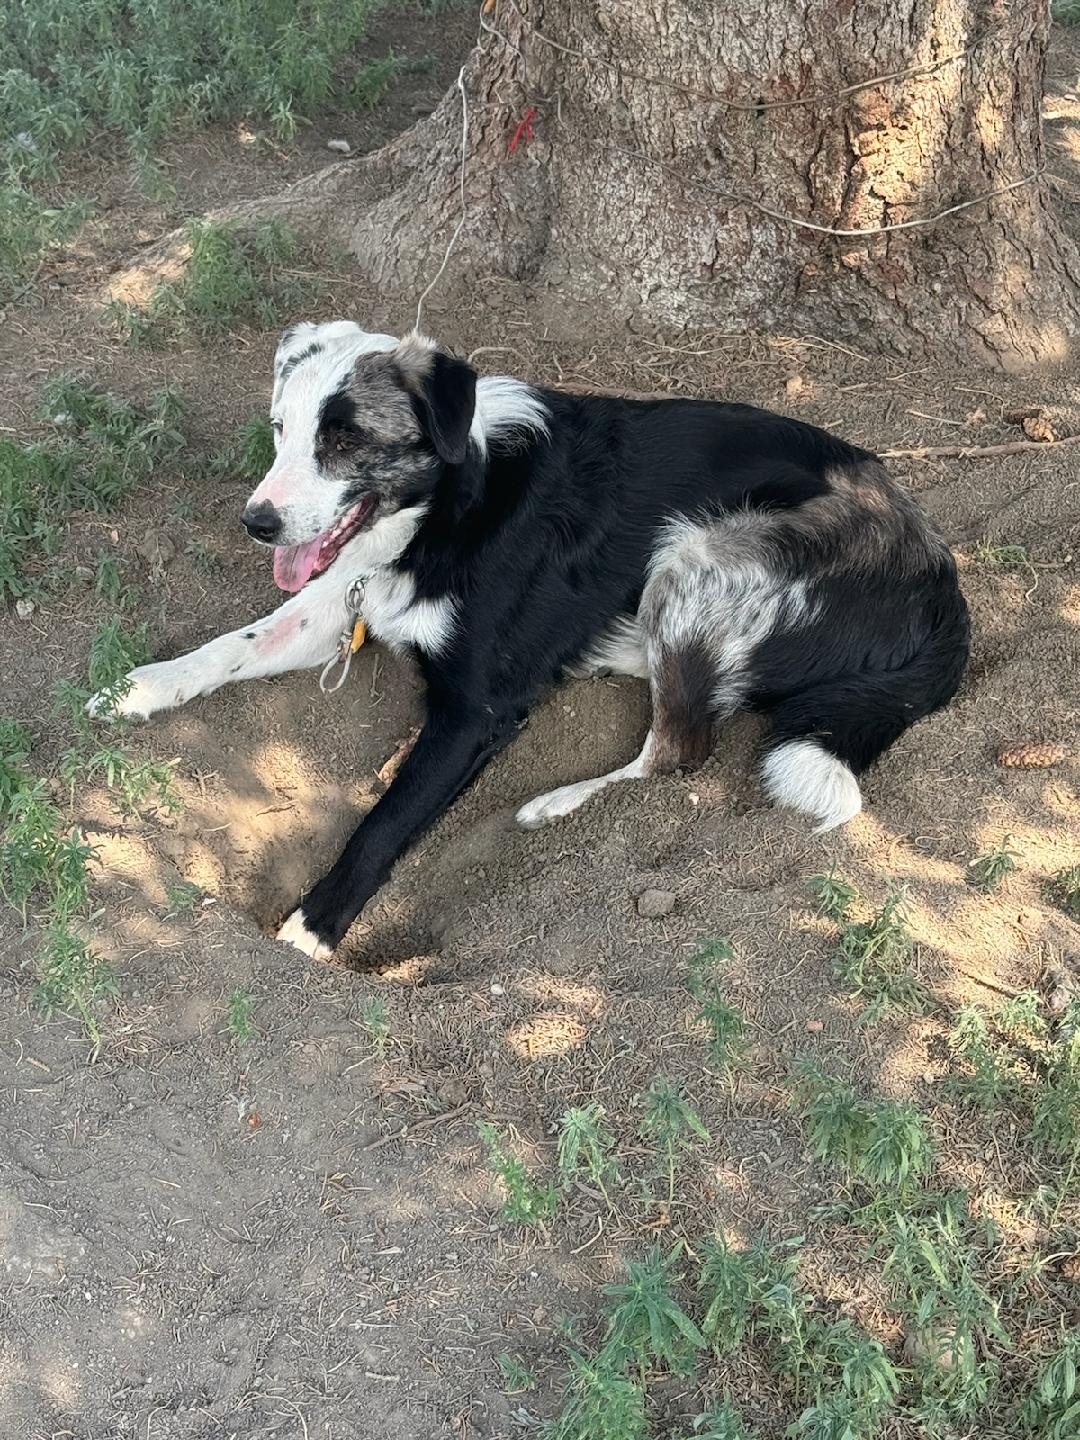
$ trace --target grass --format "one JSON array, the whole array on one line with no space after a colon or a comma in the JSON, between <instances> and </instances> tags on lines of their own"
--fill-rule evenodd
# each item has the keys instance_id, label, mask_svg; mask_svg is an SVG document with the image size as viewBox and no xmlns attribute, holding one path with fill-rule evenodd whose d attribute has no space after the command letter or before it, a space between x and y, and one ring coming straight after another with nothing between
<instances>
[{"instance_id":1,"label":"grass","mask_svg":"<svg viewBox=\"0 0 1080 1440\"><path fill-rule=\"evenodd\" d=\"M389 1007L384 998L377 996L365 1001L361 1009L361 1024L372 1046L373 1051L380 1059L384 1057L391 1027L391 1019Z\"/></svg>"},{"instance_id":2,"label":"grass","mask_svg":"<svg viewBox=\"0 0 1080 1440\"><path fill-rule=\"evenodd\" d=\"M242 117L265 125L281 138L289 138L328 103L362 106L377 102L395 74L353 79L343 61L363 33L371 5L365 0L234 0L194 0L178 8L136 0L37 0L8 7L0 37L0 232L0 284L11 286L30 275L44 250L69 238L85 217L85 207L53 208L34 191L35 181L57 175L63 156L103 136L122 135L135 163L136 176L156 198L168 198L169 182L153 157L171 131Z\"/></svg>"},{"instance_id":3,"label":"grass","mask_svg":"<svg viewBox=\"0 0 1080 1440\"><path fill-rule=\"evenodd\" d=\"M244 1044L254 1038L257 1032L252 1021L255 1002L250 993L242 987L235 987L228 996L226 1013L227 1027L230 1035L237 1044Z\"/></svg>"},{"instance_id":4,"label":"grass","mask_svg":"<svg viewBox=\"0 0 1080 1440\"><path fill-rule=\"evenodd\" d=\"M190 253L183 275L176 281L163 283L153 291L145 311L121 304L110 307L110 313L119 332L130 343L157 342L177 332L192 332L203 339L222 334L240 323L266 328L279 325L287 314L303 307L313 294L313 283L301 279L289 268L297 257L297 240L291 228L279 219L248 225L193 219L186 227L186 240Z\"/></svg>"},{"instance_id":5,"label":"grass","mask_svg":"<svg viewBox=\"0 0 1080 1440\"><path fill-rule=\"evenodd\" d=\"M174 391L156 392L145 406L136 405L90 386L76 378L60 375L48 383L41 394L41 416L51 431L45 439L27 444L0 436L0 602L39 593L48 579L48 562L60 546L64 516L75 510L111 512L158 467L174 461L183 446L182 409ZM118 585L120 580L106 569L98 587Z\"/></svg>"}]
</instances>

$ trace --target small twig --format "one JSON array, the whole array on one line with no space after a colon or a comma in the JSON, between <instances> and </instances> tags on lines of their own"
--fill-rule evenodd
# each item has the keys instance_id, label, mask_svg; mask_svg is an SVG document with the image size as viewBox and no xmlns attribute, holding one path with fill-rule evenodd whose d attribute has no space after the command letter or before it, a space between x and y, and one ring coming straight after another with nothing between
<instances>
[{"instance_id":1,"label":"small twig","mask_svg":"<svg viewBox=\"0 0 1080 1440\"><path fill-rule=\"evenodd\" d=\"M1049 441L1038 441L1028 440L988 446L951 446L885 450L876 452L879 459L911 459L918 460L955 458L968 459L977 459L1011 455L1031 450L1046 450L1080 441L1080 433Z\"/></svg>"},{"instance_id":2,"label":"small twig","mask_svg":"<svg viewBox=\"0 0 1080 1440\"><path fill-rule=\"evenodd\" d=\"M394 1131L375 1140L363 1147L365 1153L377 1150L397 1139L405 1139L420 1131L451 1120L466 1112L471 1105L467 1102L454 1108L404 1126L400 1130Z\"/></svg>"}]
</instances>

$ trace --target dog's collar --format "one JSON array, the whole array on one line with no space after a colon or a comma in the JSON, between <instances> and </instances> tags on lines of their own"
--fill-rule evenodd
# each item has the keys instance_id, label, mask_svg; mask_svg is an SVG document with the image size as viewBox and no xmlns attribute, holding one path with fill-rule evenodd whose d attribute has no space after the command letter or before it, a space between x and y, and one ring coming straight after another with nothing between
<instances>
[{"instance_id":1,"label":"dog's collar","mask_svg":"<svg viewBox=\"0 0 1080 1440\"><path fill-rule=\"evenodd\" d=\"M358 576L351 581L345 594L345 606L347 622L340 634L337 648L319 676L319 686L323 693L334 693L345 683L353 656L366 641L367 627L362 612L366 591L367 576ZM329 678L334 668L339 665L343 668L334 683L329 683Z\"/></svg>"}]
</instances>

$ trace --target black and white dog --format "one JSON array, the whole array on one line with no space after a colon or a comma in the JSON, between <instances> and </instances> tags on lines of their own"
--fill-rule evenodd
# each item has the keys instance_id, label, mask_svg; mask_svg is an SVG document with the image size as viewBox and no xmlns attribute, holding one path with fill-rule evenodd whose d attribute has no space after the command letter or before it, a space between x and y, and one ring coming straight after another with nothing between
<instances>
[{"instance_id":1,"label":"black and white dog","mask_svg":"<svg viewBox=\"0 0 1080 1440\"><path fill-rule=\"evenodd\" d=\"M862 806L857 776L912 724L947 702L957 689L969 650L967 613L948 546L872 455L805 423L737 404L673 399L642 401L568 394L485 376L417 334L399 340L341 323L295 325L277 348L272 409L277 458L242 513L250 535L275 549L274 578L294 596L271 615L182 657L133 670L121 713L142 718L232 682L330 662L358 609L373 637L417 661L427 685L427 722L392 786L356 830L336 864L302 899L278 933L310 956L327 957L398 859L515 734L541 692L563 674L614 671L650 680L654 719L638 759L618 770L542 795L517 812L526 827L566 815L606 785L700 763L710 753L714 723L742 707L763 711L771 724L761 775L770 798L807 814L821 831L849 821Z\"/></svg>"}]
</instances>

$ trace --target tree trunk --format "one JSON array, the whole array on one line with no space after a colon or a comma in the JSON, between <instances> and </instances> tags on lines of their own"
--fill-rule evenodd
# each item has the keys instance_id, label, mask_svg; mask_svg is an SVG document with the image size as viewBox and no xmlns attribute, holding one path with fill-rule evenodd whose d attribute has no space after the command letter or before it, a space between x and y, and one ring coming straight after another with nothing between
<instances>
[{"instance_id":1,"label":"tree trunk","mask_svg":"<svg viewBox=\"0 0 1080 1440\"><path fill-rule=\"evenodd\" d=\"M493 274L514 277L619 320L750 332L813 333L915 357L951 351L1015 368L1063 357L1080 321L1077 257L1057 222L1044 177L1040 108L1049 17L1047 0L812 0L789 6L746 0L494 0L463 74L469 124L464 171L465 220L439 289ZM437 272L461 215L462 95L455 87L433 115L374 156L338 164L292 188L286 208L313 212L340 231L372 280L388 290L415 295Z\"/></svg>"}]
</instances>

